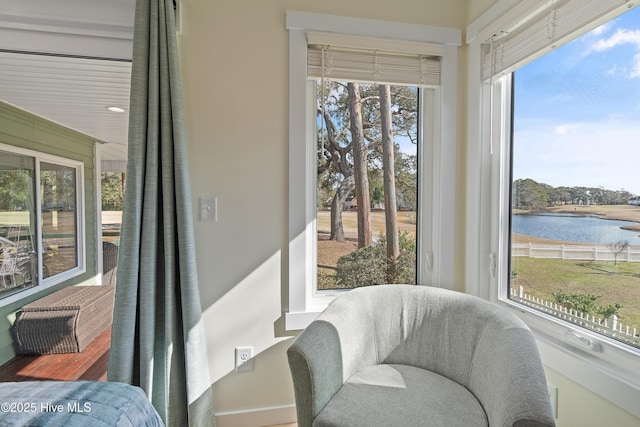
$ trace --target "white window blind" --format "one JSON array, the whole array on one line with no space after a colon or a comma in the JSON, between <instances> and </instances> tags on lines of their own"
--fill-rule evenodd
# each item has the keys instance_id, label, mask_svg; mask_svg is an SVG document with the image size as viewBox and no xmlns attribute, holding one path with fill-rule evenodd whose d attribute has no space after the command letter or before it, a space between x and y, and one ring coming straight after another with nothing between
<instances>
[{"instance_id":1,"label":"white window blind","mask_svg":"<svg viewBox=\"0 0 640 427\"><path fill-rule=\"evenodd\" d=\"M495 28L494 36L482 44L482 79L487 80L494 76L508 73L547 52L591 30L628 8L634 7L637 3L627 0L556 0L547 2L547 7L521 21L514 27L506 29Z\"/></svg>"},{"instance_id":2,"label":"white window blind","mask_svg":"<svg viewBox=\"0 0 640 427\"><path fill-rule=\"evenodd\" d=\"M307 75L312 78L350 81L415 85L436 87L440 86L441 74L441 57L444 53L444 46L438 44L410 42L399 42L390 40L360 39L353 37L338 37L310 32L307 37L309 43L307 53Z\"/></svg>"}]
</instances>

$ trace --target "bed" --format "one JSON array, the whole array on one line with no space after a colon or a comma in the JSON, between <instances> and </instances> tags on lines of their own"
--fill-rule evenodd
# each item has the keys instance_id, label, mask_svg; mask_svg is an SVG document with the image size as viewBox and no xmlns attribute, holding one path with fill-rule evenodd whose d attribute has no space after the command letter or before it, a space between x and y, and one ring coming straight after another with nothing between
<instances>
[{"instance_id":1,"label":"bed","mask_svg":"<svg viewBox=\"0 0 640 427\"><path fill-rule=\"evenodd\" d=\"M114 382L71 381L25 381L0 383L0 426L75 427L164 427L163 422L140 387Z\"/></svg>"}]
</instances>

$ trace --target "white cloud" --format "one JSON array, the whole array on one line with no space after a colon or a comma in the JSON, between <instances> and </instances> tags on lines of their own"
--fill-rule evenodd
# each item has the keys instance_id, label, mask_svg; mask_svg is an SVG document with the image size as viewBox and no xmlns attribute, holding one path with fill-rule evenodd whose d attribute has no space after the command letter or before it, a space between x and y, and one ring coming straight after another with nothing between
<instances>
[{"instance_id":1,"label":"white cloud","mask_svg":"<svg viewBox=\"0 0 640 427\"><path fill-rule=\"evenodd\" d=\"M611 22L608 22L592 30L588 35L597 36L595 37L600 36L606 32L608 31L612 24Z\"/></svg>"},{"instance_id":2,"label":"white cloud","mask_svg":"<svg viewBox=\"0 0 640 427\"><path fill-rule=\"evenodd\" d=\"M633 44L638 48L640 48L640 30L634 30L618 29L614 34L607 38L602 38L598 40L591 45L591 51L601 52L623 44L629 43Z\"/></svg>"},{"instance_id":3,"label":"white cloud","mask_svg":"<svg viewBox=\"0 0 640 427\"><path fill-rule=\"evenodd\" d=\"M584 54L584 56L588 55L594 52L603 52L625 44L630 44L640 51L640 30L629 30L619 28L611 36L600 38L591 44ZM635 55L629 76L631 78L640 78L640 53ZM608 75L612 75L627 68L627 67L618 68L616 65L604 72Z\"/></svg>"},{"instance_id":4,"label":"white cloud","mask_svg":"<svg viewBox=\"0 0 640 427\"><path fill-rule=\"evenodd\" d=\"M619 68L615 65L605 71L606 76L607 75L615 75L617 73L618 69Z\"/></svg>"},{"instance_id":5,"label":"white cloud","mask_svg":"<svg viewBox=\"0 0 640 427\"><path fill-rule=\"evenodd\" d=\"M554 134L562 136L566 135L575 130L579 127L579 125L575 123L566 123L568 124L564 124L556 125L554 128Z\"/></svg>"}]
</instances>

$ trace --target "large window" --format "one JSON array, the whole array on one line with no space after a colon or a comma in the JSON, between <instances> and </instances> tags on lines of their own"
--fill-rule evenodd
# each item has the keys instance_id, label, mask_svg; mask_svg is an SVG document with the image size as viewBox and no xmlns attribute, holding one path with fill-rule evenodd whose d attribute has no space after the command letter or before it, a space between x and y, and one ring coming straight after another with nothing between
<instances>
[{"instance_id":1,"label":"large window","mask_svg":"<svg viewBox=\"0 0 640 427\"><path fill-rule=\"evenodd\" d=\"M616 0L560 0L552 2L499 2L469 27L471 92L470 90L467 215L467 290L514 309L536 333L545 364L638 416L636 403L640 392L640 301L638 224L640 219L637 203L639 191L633 158L638 157L637 135L640 131L638 62L640 15L637 10Z\"/></svg>"},{"instance_id":2,"label":"large window","mask_svg":"<svg viewBox=\"0 0 640 427\"><path fill-rule=\"evenodd\" d=\"M53 157L6 149L0 151L0 299L37 286L56 283L67 275L83 269L81 221L82 216L81 181L82 169L79 163Z\"/></svg>"},{"instance_id":3,"label":"large window","mask_svg":"<svg viewBox=\"0 0 640 427\"><path fill-rule=\"evenodd\" d=\"M637 138L640 133L640 113L637 108L640 86L638 56L640 52L640 9L635 9L515 71L513 89L513 104L510 298L634 347L640 347L640 210L636 203L640 194L640 174L635 162L640 156Z\"/></svg>"},{"instance_id":4,"label":"large window","mask_svg":"<svg viewBox=\"0 0 640 427\"><path fill-rule=\"evenodd\" d=\"M457 48L461 40L459 30L294 12L288 12L287 19L290 41L289 242L289 309L286 320L288 329L302 329L340 292L356 287L388 283L412 283L453 288L453 264L456 124L455 120ZM403 34L410 39L399 39L397 34Z\"/></svg>"}]
</instances>

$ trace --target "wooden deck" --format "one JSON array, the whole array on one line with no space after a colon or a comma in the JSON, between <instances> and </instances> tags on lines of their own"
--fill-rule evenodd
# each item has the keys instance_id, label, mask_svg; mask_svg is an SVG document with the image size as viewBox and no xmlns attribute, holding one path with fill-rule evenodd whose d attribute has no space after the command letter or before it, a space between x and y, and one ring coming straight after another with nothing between
<instances>
[{"instance_id":1,"label":"wooden deck","mask_svg":"<svg viewBox=\"0 0 640 427\"><path fill-rule=\"evenodd\" d=\"M42 380L81 380L106 381L110 345L111 327L102 333L80 353L58 354L35 356L18 356L0 367L0 382Z\"/></svg>"}]
</instances>

